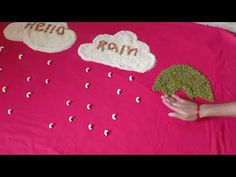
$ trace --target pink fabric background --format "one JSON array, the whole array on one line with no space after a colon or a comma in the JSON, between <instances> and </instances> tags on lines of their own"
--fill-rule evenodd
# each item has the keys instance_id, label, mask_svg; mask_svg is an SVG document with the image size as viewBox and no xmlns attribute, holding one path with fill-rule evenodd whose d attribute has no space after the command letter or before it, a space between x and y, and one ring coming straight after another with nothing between
<instances>
[{"instance_id":1,"label":"pink fabric background","mask_svg":"<svg viewBox=\"0 0 236 177\"><path fill-rule=\"evenodd\" d=\"M0 154L236 154L236 118L217 118L207 119L196 122L185 122L168 117L168 108L163 105L160 98L161 94L152 92L153 82L162 70L174 64L189 64L197 68L207 76L212 85L216 103L236 100L236 81L235 77L236 69L236 36L231 33L221 29L203 26L192 23L79 23L67 23L77 34L77 41L69 50L55 54L50 54L33 51L21 42L14 42L6 40L2 32L8 23L0 23L0 44L6 48L0 53L0 65L4 70L0 75L0 88L4 85L8 86L8 93L0 92ZM155 68L143 74L121 70L104 65L81 60L77 53L77 49L81 43L91 42L96 35L103 33L114 34L121 30L130 30L137 34L138 38L148 44L157 58L157 64ZM111 133L107 138L103 134L104 129L111 129ZM95 125L93 132L88 130L87 126L91 122ZM90 111L85 108L87 103L92 103L94 108ZM65 101L70 98L73 102L70 107L66 107ZM29 91L33 92L32 98L28 99L24 95ZM118 118L115 122L111 117L111 113L117 113ZM137 95L143 99L139 105L135 101ZM67 120L70 115L76 116L73 123ZM123 88L122 94L118 96L115 91L119 88ZM13 114L9 116L6 111L10 108L14 109ZM86 82L91 82L89 90L83 87ZM47 128L50 122L56 123L53 129ZM48 86L44 82L46 77L52 80ZM17 57L21 52L25 57L20 61ZM128 78L131 74L136 78L131 83ZM49 59L54 60L51 66L46 65ZM30 75L33 79L28 83L25 78ZM86 74L85 67L91 67L91 71ZM107 77L108 72L113 72L112 79ZM198 101L205 102L199 98Z\"/></svg>"}]
</instances>

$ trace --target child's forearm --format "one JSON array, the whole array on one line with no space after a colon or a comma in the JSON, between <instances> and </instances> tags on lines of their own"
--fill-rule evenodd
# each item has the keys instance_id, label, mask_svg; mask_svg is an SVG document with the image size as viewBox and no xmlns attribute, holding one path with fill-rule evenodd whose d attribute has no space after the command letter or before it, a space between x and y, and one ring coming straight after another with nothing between
<instances>
[{"instance_id":1,"label":"child's forearm","mask_svg":"<svg viewBox=\"0 0 236 177\"><path fill-rule=\"evenodd\" d=\"M215 104L202 104L200 107L200 118L209 117L223 116L224 117L236 117L236 102L229 102L231 103Z\"/></svg>"}]
</instances>

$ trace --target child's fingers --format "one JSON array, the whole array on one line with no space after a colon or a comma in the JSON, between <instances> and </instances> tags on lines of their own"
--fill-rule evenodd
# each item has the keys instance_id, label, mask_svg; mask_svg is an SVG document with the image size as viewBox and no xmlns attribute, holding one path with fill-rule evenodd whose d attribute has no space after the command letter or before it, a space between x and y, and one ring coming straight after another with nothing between
<instances>
[{"instance_id":1,"label":"child's fingers","mask_svg":"<svg viewBox=\"0 0 236 177\"><path fill-rule=\"evenodd\" d=\"M176 100L174 98L170 97L164 97L163 99L168 101L171 102L175 102Z\"/></svg>"},{"instance_id":2,"label":"child's fingers","mask_svg":"<svg viewBox=\"0 0 236 177\"><path fill-rule=\"evenodd\" d=\"M168 116L179 119L183 120L184 118L182 114L175 112L170 112L172 113L168 113Z\"/></svg>"},{"instance_id":3,"label":"child's fingers","mask_svg":"<svg viewBox=\"0 0 236 177\"><path fill-rule=\"evenodd\" d=\"M182 99L178 96L174 94L172 94L172 97L177 100L179 101L183 101L183 99Z\"/></svg>"},{"instance_id":4,"label":"child's fingers","mask_svg":"<svg viewBox=\"0 0 236 177\"><path fill-rule=\"evenodd\" d=\"M183 111L179 108L177 106L173 105L174 104L164 99L163 102L167 107L173 111L177 112L178 113L183 113Z\"/></svg>"}]
</instances>

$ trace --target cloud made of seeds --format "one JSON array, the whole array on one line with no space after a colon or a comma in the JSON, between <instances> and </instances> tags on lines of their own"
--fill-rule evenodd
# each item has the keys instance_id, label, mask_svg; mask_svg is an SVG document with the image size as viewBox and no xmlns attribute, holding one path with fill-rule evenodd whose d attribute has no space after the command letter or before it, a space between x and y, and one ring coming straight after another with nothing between
<instances>
[{"instance_id":1,"label":"cloud made of seeds","mask_svg":"<svg viewBox=\"0 0 236 177\"><path fill-rule=\"evenodd\" d=\"M26 44L26 45L34 50L49 53L54 53L63 51L71 47L75 42L77 37L75 32L69 29L67 23L61 22L13 22L15 23L10 23L3 31L4 35L8 40L22 42Z\"/></svg>"},{"instance_id":2,"label":"cloud made of seeds","mask_svg":"<svg viewBox=\"0 0 236 177\"><path fill-rule=\"evenodd\" d=\"M125 70L138 72L143 73L151 69L155 66L156 62L156 56L151 53L148 45L141 41L139 41L136 34L130 31L120 31L114 35L104 34L99 35L95 37L92 43L81 44L78 49L78 53L81 58L86 61L90 61L99 63L114 67Z\"/></svg>"}]
</instances>

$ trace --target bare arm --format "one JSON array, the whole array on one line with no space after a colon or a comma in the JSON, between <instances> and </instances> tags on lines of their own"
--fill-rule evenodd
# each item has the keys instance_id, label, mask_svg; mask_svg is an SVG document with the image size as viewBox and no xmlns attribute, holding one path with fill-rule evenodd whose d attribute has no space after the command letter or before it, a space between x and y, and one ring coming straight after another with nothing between
<instances>
[{"instance_id":1,"label":"bare arm","mask_svg":"<svg viewBox=\"0 0 236 177\"><path fill-rule=\"evenodd\" d=\"M200 118L209 117L223 116L226 117L236 117L236 102L228 102L230 103L216 104L204 104L200 106Z\"/></svg>"},{"instance_id":2,"label":"bare arm","mask_svg":"<svg viewBox=\"0 0 236 177\"><path fill-rule=\"evenodd\" d=\"M168 114L171 118L172 117L187 121L193 121L197 119L197 104L194 102L186 100L181 98L176 95L172 95L171 97L163 96L162 95L162 100L165 105L173 111ZM202 120L202 118L211 117L221 117L219 116L228 117L236 117L236 102L228 102L230 103L216 104L204 104L200 105L199 114L199 116Z\"/></svg>"}]
</instances>

